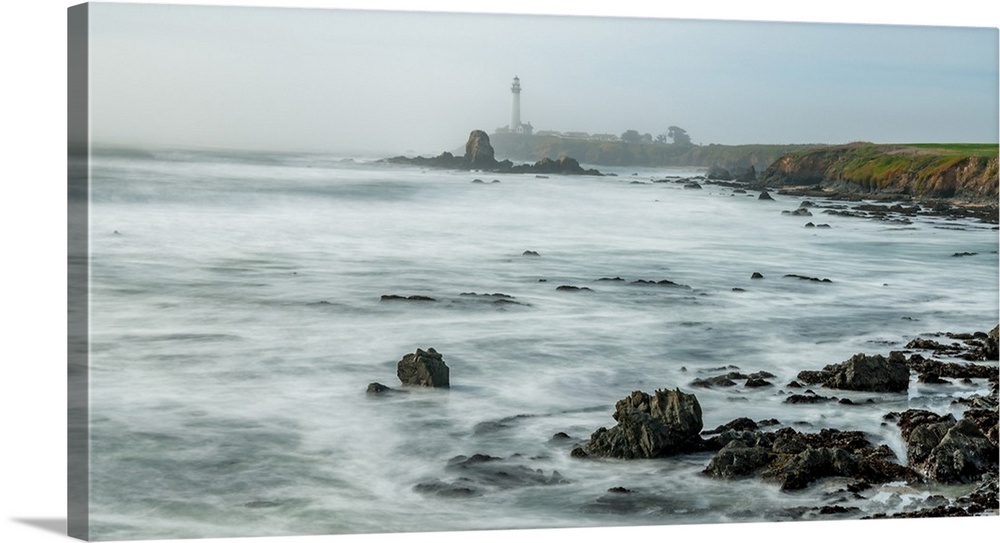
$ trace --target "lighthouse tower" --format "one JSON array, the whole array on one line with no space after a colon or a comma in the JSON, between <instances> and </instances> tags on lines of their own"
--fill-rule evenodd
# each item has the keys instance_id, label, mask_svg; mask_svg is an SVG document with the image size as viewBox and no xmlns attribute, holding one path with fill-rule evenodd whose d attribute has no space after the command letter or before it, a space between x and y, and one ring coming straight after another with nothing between
<instances>
[{"instance_id":1,"label":"lighthouse tower","mask_svg":"<svg viewBox=\"0 0 1000 543\"><path fill-rule=\"evenodd\" d=\"M520 96L521 88L519 78L515 75L511 87L512 96L511 109L511 119L509 129L512 132L522 132L520 117Z\"/></svg>"}]
</instances>

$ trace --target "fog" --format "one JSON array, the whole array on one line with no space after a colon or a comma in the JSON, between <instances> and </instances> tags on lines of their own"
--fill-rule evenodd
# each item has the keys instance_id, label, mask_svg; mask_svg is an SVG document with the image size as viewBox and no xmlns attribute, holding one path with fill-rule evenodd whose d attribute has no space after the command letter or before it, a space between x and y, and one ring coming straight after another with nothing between
<instances>
[{"instance_id":1,"label":"fog","mask_svg":"<svg viewBox=\"0 0 1000 543\"><path fill-rule=\"evenodd\" d=\"M510 122L512 77L521 80L521 119L539 130L620 134L629 128L656 135L673 125L685 128L696 144L891 142L995 142L998 138L998 29L992 28L652 19L616 17L432 13L319 9L98 3L90 7L90 67L92 140L101 143L317 151L350 154L432 154L462 146L470 129L491 131Z\"/></svg>"}]
</instances>

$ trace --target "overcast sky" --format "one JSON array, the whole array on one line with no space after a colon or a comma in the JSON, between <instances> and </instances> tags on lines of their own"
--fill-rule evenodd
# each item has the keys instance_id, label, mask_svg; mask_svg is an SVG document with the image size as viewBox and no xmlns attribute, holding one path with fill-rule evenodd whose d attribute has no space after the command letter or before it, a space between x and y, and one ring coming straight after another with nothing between
<instances>
[{"instance_id":1,"label":"overcast sky","mask_svg":"<svg viewBox=\"0 0 1000 543\"><path fill-rule=\"evenodd\" d=\"M470 129L492 130L509 123L512 77L521 78L521 117L536 129L620 134L628 128L659 135L673 124L687 129L695 143L840 143L859 140L882 142L997 142L998 136L998 29L994 28L653 19L612 17L433 13L286 8L91 3L90 26L92 135L96 142L184 145L355 153L435 153L462 145Z\"/></svg>"}]
</instances>

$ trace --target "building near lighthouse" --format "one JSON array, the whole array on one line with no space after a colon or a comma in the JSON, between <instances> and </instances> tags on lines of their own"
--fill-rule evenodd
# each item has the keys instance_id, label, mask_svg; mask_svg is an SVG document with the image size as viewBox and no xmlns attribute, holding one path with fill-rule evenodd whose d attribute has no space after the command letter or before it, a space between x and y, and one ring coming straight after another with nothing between
<instances>
[{"instance_id":1,"label":"building near lighthouse","mask_svg":"<svg viewBox=\"0 0 1000 543\"><path fill-rule=\"evenodd\" d=\"M511 114L509 126L497 129L497 132L501 132L523 134L531 135L533 131L533 128L530 123L522 123L520 115L520 99L521 87L519 77L515 76L511 85Z\"/></svg>"}]
</instances>

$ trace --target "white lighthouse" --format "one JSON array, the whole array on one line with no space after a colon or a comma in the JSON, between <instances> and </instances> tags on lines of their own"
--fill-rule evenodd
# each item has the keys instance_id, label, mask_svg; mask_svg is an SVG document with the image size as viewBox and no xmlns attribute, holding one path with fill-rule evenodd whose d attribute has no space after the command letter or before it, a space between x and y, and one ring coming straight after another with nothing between
<instances>
[{"instance_id":1,"label":"white lighthouse","mask_svg":"<svg viewBox=\"0 0 1000 543\"><path fill-rule=\"evenodd\" d=\"M520 117L520 96L521 88L519 78L515 75L511 87L512 96L511 109L511 119L509 129L513 132L519 132L521 124Z\"/></svg>"},{"instance_id":2,"label":"white lighthouse","mask_svg":"<svg viewBox=\"0 0 1000 543\"><path fill-rule=\"evenodd\" d=\"M512 96L511 109L511 119L508 127L508 131L514 133L531 134L533 129L530 123L522 123L520 116L520 97L521 87L519 78L515 75L511 87Z\"/></svg>"}]
</instances>

